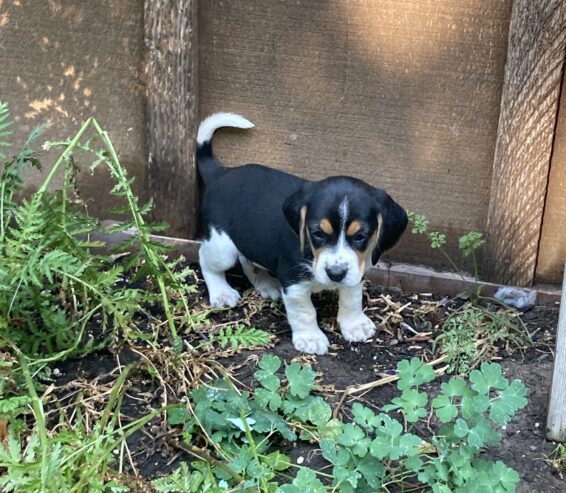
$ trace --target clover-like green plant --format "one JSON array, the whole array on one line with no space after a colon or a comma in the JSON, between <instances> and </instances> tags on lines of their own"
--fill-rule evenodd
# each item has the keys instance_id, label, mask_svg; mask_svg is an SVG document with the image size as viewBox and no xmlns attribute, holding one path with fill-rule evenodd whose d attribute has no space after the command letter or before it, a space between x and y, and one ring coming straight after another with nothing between
<instances>
[{"instance_id":1,"label":"clover-like green plant","mask_svg":"<svg viewBox=\"0 0 566 493\"><path fill-rule=\"evenodd\" d=\"M437 376L433 369L416 358L399 362L397 369L399 395L377 413L357 402L351 407L353 422L344 422L332 417L330 406L319 396L313 395L316 373L310 368L294 363L283 366L277 356L265 355L259 362L255 377L260 386L252 393L239 391L226 381L195 389L190 396L192 410L179 409L169 415L170 425L182 425L185 444L198 456L207 447L224 466L209 469L211 486L223 481L226 488L249 488L262 492L284 493L337 491L348 493L388 490L395 484L401 486L407 481L440 493L489 492L498 493L513 492L519 479L518 473L499 461L490 462L480 458L481 450L500 441L498 427L508 423L516 411L526 405L525 386L518 380L510 382L502 375L500 365L484 362L480 368L472 371L468 380L456 376L441 384L439 392L432 396L428 387ZM299 466L294 477L284 481L292 466L289 458L274 448L281 440L318 443L323 456L332 466L331 475ZM433 416L438 425L432 437L421 437L419 422ZM403 421L392 413L401 413Z\"/></svg>"}]
</instances>

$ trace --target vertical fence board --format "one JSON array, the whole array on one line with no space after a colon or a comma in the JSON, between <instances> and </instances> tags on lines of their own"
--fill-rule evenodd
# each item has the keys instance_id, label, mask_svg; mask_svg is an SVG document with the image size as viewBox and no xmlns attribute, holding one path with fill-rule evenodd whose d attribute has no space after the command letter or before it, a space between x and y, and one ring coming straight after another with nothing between
<instances>
[{"instance_id":1,"label":"vertical fence board","mask_svg":"<svg viewBox=\"0 0 566 493\"><path fill-rule=\"evenodd\" d=\"M566 188L566 78L563 76L558 117L553 147L548 186L545 202L542 230L537 262L536 283L550 283L559 285L563 277L563 261L566 256L566 196L565 192Z\"/></svg>"},{"instance_id":2,"label":"vertical fence board","mask_svg":"<svg viewBox=\"0 0 566 493\"><path fill-rule=\"evenodd\" d=\"M530 286L534 279L554 134L556 124L561 81L564 64L566 39L566 3L562 0L516 0L513 5L510 27L508 49L497 141L495 153L491 195L487 223L487 251L485 265L492 281Z\"/></svg>"},{"instance_id":3,"label":"vertical fence board","mask_svg":"<svg viewBox=\"0 0 566 493\"><path fill-rule=\"evenodd\" d=\"M198 201L196 172L194 162L194 138L198 116L197 107L198 98L197 87L197 0L145 0L145 33L148 52L147 105L147 118L149 149L149 168L148 172L150 193L154 201L153 219L167 221L170 226L168 233L179 237L192 237L196 234Z\"/></svg>"},{"instance_id":4,"label":"vertical fence board","mask_svg":"<svg viewBox=\"0 0 566 493\"><path fill-rule=\"evenodd\" d=\"M549 439L566 442L566 268L563 283L559 318L557 332L555 358L547 422L547 436Z\"/></svg>"}]
</instances>

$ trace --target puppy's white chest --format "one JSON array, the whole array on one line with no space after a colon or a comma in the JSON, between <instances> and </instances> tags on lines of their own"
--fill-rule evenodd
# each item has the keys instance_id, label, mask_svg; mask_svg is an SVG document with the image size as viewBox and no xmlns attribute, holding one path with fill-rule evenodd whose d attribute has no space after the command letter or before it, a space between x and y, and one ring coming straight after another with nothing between
<instances>
[{"instance_id":1,"label":"puppy's white chest","mask_svg":"<svg viewBox=\"0 0 566 493\"><path fill-rule=\"evenodd\" d=\"M334 287L334 286L325 285L314 281L309 283L309 286L312 293L318 293L327 290L335 290L339 287L338 286Z\"/></svg>"}]
</instances>

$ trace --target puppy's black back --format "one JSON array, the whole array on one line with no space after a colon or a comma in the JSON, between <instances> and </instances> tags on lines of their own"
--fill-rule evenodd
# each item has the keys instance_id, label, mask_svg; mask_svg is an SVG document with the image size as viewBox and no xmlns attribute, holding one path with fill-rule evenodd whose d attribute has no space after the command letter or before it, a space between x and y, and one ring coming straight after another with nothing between
<instances>
[{"instance_id":1,"label":"puppy's black back","mask_svg":"<svg viewBox=\"0 0 566 493\"><path fill-rule=\"evenodd\" d=\"M298 239L287 222L283 212L283 204L286 198L299 189L304 180L295 176L257 164L251 164L234 168L222 168L222 172L214 172L205 185L205 190L202 211L203 224L208 235L211 227L226 232L243 255L250 260L264 267L274 274L278 272L278 267L284 256L299 257Z\"/></svg>"}]
</instances>

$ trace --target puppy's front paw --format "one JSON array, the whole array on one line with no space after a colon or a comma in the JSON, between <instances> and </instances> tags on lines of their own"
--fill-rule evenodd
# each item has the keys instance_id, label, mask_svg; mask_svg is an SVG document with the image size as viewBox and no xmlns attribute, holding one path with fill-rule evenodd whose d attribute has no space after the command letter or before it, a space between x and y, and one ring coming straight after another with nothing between
<instances>
[{"instance_id":1,"label":"puppy's front paw","mask_svg":"<svg viewBox=\"0 0 566 493\"><path fill-rule=\"evenodd\" d=\"M237 305L240 299L240 294L234 289L229 286L227 286L209 293L209 302L212 307L233 307Z\"/></svg>"},{"instance_id":2,"label":"puppy's front paw","mask_svg":"<svg viewBox=\"0 0 566 493\"><path fill-rule=\"evenodd\" d=\"M327 353L329 344L328 338L326 336L320 329L308 331L293 334L293 344L296 350L302 352L312 354L322 355Z\"/></svg>"},{"instance_id":3,"label":"puppy's front paw","mask_svg":"<svg viewBox=\"0 0 566 493\"><path fill-rule=\"evenodd\" d=\"M343 336L348 342L361 342L365 341L374 335L376 330L374 322L368 317L362 313L353 317L346 317L338 320Z\"/></svg>"}]
</instances>

